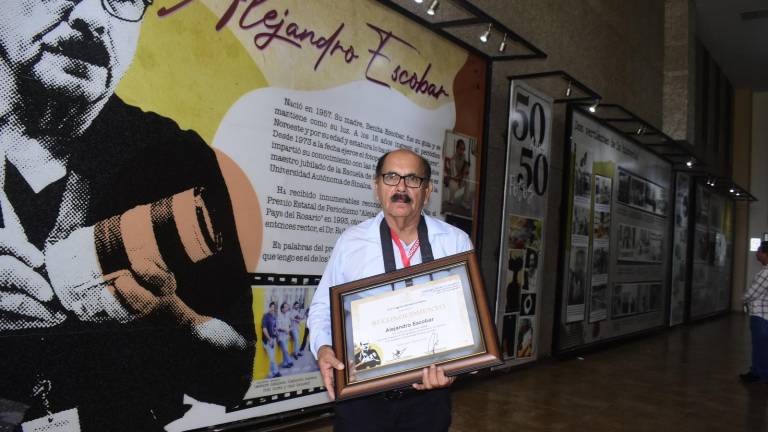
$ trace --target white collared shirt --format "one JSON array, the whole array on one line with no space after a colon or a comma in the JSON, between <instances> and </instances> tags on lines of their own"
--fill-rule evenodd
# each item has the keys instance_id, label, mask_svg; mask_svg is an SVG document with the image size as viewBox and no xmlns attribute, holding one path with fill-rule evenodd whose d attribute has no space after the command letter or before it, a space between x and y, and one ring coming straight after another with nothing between
<instances>
[{"instance_id":1,"label":"white collared shirt","mask_svg":"<svg viewBox=\"0 0 768 432\"><path fill-rule=\"evenodd\" d=\"M307 321L310 332L310 346L313 353L317 358L317 350L324 345L332 345L329 293L330 287L371 276L385 273L380 233L380 224L383 217L383 211L376 216L348 229L338 239L312 300ZM435 260L441 258L471 250L473 246L468 236L461 230L438 219L424 215L427 227L429 240ZM403 268L403 263L396 245L393 244L396 268ZM411 265L422 263L420 247L410 260Z\"/></svg>"}]
</instances>

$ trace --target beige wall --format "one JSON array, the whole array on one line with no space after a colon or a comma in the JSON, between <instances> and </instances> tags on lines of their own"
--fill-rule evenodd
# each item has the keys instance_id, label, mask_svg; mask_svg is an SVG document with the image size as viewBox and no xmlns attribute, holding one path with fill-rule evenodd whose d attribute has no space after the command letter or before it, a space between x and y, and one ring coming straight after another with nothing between
<instances>
[{"instance_id":1,"label":"beige wall","mask_svg":"<svg viewBox=\"0 0 768 432\"><path fill-rule=\"evenodd\" d=\"M752 91L748 89L736 89L734 93L733 114L734 123L733 138L733 181L750 190L751 170L750 161L752 146ZM732 295L732 310L741 311L741 297L743 288L749 279L747 272L747 263L752 257L748 251L749 245L749 203L736 201L735 205L734 228Z\"/></svg>"},{"instance_id":2,"label":"beige wall","mask_svg":"<svg viewBox=\"0 0 768 432\"><path fill-rule=\"evenodd\" d=\"M546 60L514 61L499 65L494 73L504 75L563 69L600 93L606 102L619 103L656 126L661 127L661 115L664 50L664 18L665 8L663 0L621 0L620 5L614 0L563 1L559 0L476 0L477 4L549 55Z\"/></svg>"},{"instance_id":3,"label":"beige wall","mask_svg":"<svg viewBox=\"0 0 768 432\"><path fill-rule=\"evenodd\" d=\"M695 126L695 60L695 8L691 0L665 0L665 11L663 108L662 130L673 139L694 142L693 133Z\"/></svg>"}]
</instances>

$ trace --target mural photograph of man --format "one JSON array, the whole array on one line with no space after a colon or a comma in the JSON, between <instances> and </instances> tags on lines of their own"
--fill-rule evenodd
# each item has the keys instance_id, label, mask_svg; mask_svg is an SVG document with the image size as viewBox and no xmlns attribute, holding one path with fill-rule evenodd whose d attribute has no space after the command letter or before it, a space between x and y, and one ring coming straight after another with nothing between
<instances>
[{"instance_id":1,"label":"mural photograph of man","mask_svg":"<svg viewBox=\"0 0 768 432\"><path fill-rule=\"evenodd\" d=\"M249 285L229 194L214 151L193 131L182 131L173 120L127 105L113 93L133 60L144 14L151 2L144 0L99 0L69 1L7 0L0 16L0 144L3 149L0 244L0 379L0 414L8 414L8 405L23 422L40 420L66 422L66 431L156 431L185 413L184 397L224 405L240 402L251 381L255 337Z\"/></svg>"},{"instance_id":2,"label":"mural photograph of man","mask_svg":"<svg viewBox=\"0 0 768 432\"><path fill-rule=\"evenodd\" d=\"M426 215L422 211L432 192L431 171L428 161L408 150L397 150L385 154L379 159L376 168L373 188L382 210L378 215L346 230L337 241L311 304L308 322L310 329L310 346L318 362L325 386L331 398L335 397L333 383L334 369L343 369L344 365L335 357L331 344L331 321L329 299L329 291L332 286L459 253L472 249L472 245L467 235L458 229L439 220ZM447 431L452 421L449 387L454 379L446 377L442 368L433 366L423 369L421 382L413 385L411 391L392 391L335 403L334 429L338 431L369 430L371 419L376 419L378 430L421 431Z\"/></svg>"}]
</instances>

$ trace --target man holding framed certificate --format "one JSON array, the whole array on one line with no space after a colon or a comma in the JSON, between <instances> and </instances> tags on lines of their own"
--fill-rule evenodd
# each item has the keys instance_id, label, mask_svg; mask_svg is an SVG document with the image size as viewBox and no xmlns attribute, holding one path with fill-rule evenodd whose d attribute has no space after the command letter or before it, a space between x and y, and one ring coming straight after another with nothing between
<instances>
[{"instance_id":1,"label":"man holding framed certificate","mask_svg":"<svg viewBox=\"0 0 768 432\"><path fill-rule=\"evenodd\" d=\"M338 240L313 299L308 319L312 352L316 358L330 397L334 399L334 370L344 369L344 364L336 356L332 347L330 299L330 287L376 275L394 272L399 269L472 250L471 241L463 231L422 213L432 191L431 168L426 160L409 150L395 150L384 155L378 160L373 187L383 211L373 218L347 229ZM446 376L442 368L431 365L421 371L421 382L413 384L412 391L392 391L339 402L335 406L334 429L338 431L398 430L429 431L446 431L451 423L450 395L447 388L455 379ZM375 347L366 343L359 346L354 355L357 371L380 365L390 353L379 353ZM452 289L447 286L425 287L421 291L432 289ZM358 301L355 309L366 308L366 301ZM397 332L403 330L391 325L382 327ZM393 293L398 293L393 283Z\"/></svg>"}]
</instances>

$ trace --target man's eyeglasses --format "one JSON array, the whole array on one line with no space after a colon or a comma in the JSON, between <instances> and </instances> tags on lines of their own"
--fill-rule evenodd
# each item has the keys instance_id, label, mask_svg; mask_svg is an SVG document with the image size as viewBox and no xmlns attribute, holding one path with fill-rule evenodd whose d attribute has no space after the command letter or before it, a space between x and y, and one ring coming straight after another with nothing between
<instances>
[{"instance_id":1,"label":"man's eyeglasses","mask_svg":"<svg viewBox=\"0 0 768 432\"><path fill-rule=\"evenodd\" d=\"M137 22L141 20L146 11L147 7L153 3L153 0L101 0L102 8L112 16L125 21L132 22Z\"/></svg>"},{"instance_id":2,"label":"man's eyeglasses","mask_svg":"<svg viewBox=\"0 0 768 432\"><path fill-rule=\"evenodd\" d=\"M402 176L397 173L389 172L381 175L383 180L384 184L391 186L397 186L400 182L402 178L408 188L420 188L426 179L412 174Z\"/></svg>"}]
</instances>

